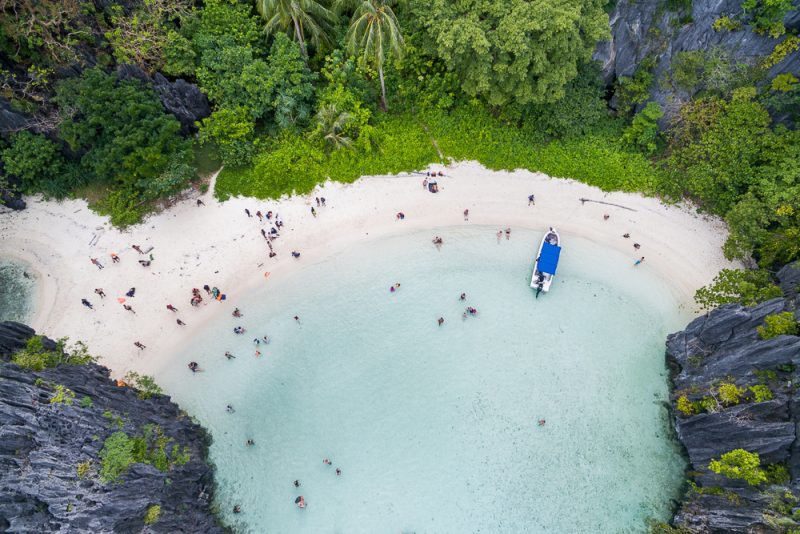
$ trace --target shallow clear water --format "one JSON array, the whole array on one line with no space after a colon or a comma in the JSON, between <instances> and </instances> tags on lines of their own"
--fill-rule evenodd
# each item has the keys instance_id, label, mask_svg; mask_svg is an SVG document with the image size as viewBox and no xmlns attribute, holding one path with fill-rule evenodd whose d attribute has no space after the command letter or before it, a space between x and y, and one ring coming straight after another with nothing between
<instances>
[{"instance_id":1,"label":"shallow clear water","mask_svg":"<svg viewBox=\"0 0 800 534\"><path fill-rule=\"evenodd\" d=\"M683 322L668 288L644 268L631 266L634 259L567 235L558 275L550 293L535 299L529 285L531 262L542 233L514 231L511 240L497 243L493 228L448 228L363 244L313 266L301 263L291 277L266 281L263 289L245 302L221 304L231 309L158 378L175 399L213 433L212 459L217 467L219 506L240 532L310 533L643 532L646 517L664 518L682 480L683 462L669 436L662 401L668 395L663 350L665 334ZM463 321L461 291L480 313ZM267 334L273 339L256 359L253 337ZM429 243L434 232L445 238L440 252ZM192 374L184 364L196 360L206 372ZM235 303L246 315L238 320L228 315ZM302 511L293 504L299 494L309 505ZM231 332L238 323L248 329L242 337ZM403 284L397 294L388 292L394 281ZM222 356L227 349L238 357L230 362ZM244 513L232 515L232 505L240 504ZM440 315L447 320L441 328L435 321ZM334 466L321 463L328 456Z\"/></svg>"},{"instance_id":2,"label":"shallow clear water","mask_svg":"<svg viewBox=\"0 0 800 534\"><path fill-rule=\"evenodd\" d=\"M31 317L35 288L35 279L25 264L0 258L0 321L14 321L25 322Z\"/></svg>"}]
</instances>

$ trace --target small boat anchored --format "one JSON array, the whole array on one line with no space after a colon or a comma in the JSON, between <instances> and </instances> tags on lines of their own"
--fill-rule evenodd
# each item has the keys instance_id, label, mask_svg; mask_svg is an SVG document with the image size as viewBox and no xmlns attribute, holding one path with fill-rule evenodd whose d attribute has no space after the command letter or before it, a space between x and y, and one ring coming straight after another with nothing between
<instances>
[{"instance_id":1,"label":"small boat anchored","mask_svg":"<svg viewBox=\"0 0 800 534\"><path fill-rule=\"evenodd\" d=\"M548 292L552 283L553 278L555 275L561 250L560 236L554 228L550 226L549 230L542 239L534 265L533 273L530 286L536 289L536 298L541 291Z\"/></svg>"}]
</instances>

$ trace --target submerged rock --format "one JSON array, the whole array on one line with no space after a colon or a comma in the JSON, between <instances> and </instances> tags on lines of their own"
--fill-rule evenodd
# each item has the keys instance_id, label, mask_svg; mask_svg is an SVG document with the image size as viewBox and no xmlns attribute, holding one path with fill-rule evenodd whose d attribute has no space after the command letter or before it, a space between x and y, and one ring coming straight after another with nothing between
<instances>
[{"instance_id":1,"label":"submerged rock","mask_svg":"<svg viewBox=\"0 0 800 534\"><path fill-rule=\"evenodd\" d=\"M131 387L119 387L109 376L109 369L95 364L63 365L34 373L10 363L0 364L0 532L63 532L122 533L126 532L205 533L225 533L210 510L213 493L213 470L206 462L210 437L203 428L193 422L167 396L155 395L143 401ZM114 481L104 482L100 475L102 464L98 457L107 438L118 431L133 437L150 435L151 439L141 441L156 451L150 463L133 463ZM0 323L0 355L7 360L12 352L22 347L34 331L17 323ZM168 460L165 466L158 459L159 439ZM53 402L59 392L66 392L64 402ZM174 462L176 453L188 453L188 457ZM144 523L147 515L153 522Z\"/></svg>"},{"instance_id":2,"label":"submerged rock","mask_svg":"<svg viewBox=\"0 0 800 534\"><path fill-rule=\"evenodd\" d=\"M685 330L670 335L667 340L667 359L673 371L673 403L677 436L684 447L690 463L688 475L692 483L673 520L675 526L683 526L694 532L715 533L786 532L786 525L800 525L791 515L800 498L800 449L796 439L799 420L797 385L800 384L800 337L785 335L763 340L756 331L767 315L795 310L792 298L776 298L751 307L724 305L691 322ZM725 477L709 470L709 462L736 448L759 454L762 468L786 470L789 480L774 474L769 482L752 487L744 480ZM794 268L782 272L782 287L787 297L795 296L800 273ZM740 397L737 401L724 401L719 389L721 384L735 384ZM766 385L772 398L756 402L754 387L763 391Z\"/></svg>"}]
</instances>

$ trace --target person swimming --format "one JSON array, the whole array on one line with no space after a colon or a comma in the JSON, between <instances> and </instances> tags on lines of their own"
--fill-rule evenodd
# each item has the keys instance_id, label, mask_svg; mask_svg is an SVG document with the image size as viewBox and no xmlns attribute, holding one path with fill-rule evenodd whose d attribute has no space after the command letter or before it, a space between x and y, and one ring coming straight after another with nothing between
<instances>
[{"instance_id":1,"label":"person swimming","mask_svg":"<svg viewBox=\"0 0 800 534\"><path fill-rule=\"evenodd\" d=\"M247 439L246 444L248 446L253 446L255 444L253 439Z\"/></svg>"},{"instance_id":2,"label":"person swimming","mask_svg":"<svg viewBox=\"0 0 800 534\"><path fill-rule=\"evenodd\" d=\"M462 292L460 296L460 300L462 301L466 300L466 293L464 293Z\"/></svg>"},{"instance_id":3,"label":"person swimming","mask_svg":"<svg viewBox=\"0 0 800 534\"><path fill-rule=\"evenodd\" d=\"M233 507L233 513L235 513L237 514L241 512L241 508L238 504Z\"/></svg>"},{"instance_id":4,"label":"person swimming","mask_svg":"<svg viewBox=\"0 0 800 534\"><path fill-rule=\"evenodd\" d=\"M305 500L303 496L299 496L295 501L299 508L305 508L306 506Z\"/></svg>"},{"instance_id":5,"label":"person swimming","mask_svg":"<svg viewBox=\"0 0 800 534\"><path fill-rule=\"evenodd\" d=\"M226 358L230 360L231 359L235 359L235 356L233 355L228 351L226 351L224 355L225 355Z\"/></svg>"},{"instance_id":6,"label":"person swimming","mask_svg":"<svg viewBox=\"0 0 800 534\"><path fill-rule=\"evenodd\" d=\"M198 371L199 370L199 366L198 365L196 362L192 361L193 362L189 362L188 367L193 373Z\"/></svg>"},{"instance_id":7,"label":"person swimming","mask_svg":"<svg viewBox=\"0 0 800 534\"><path fill-rule=\"evenodd\" d=\"M235 411L236 410L232 407L233 406L229 404L227 405L226 406L226 411L229 413L234 413Z\"/></svg>"},{"instance_id":8,"label":"person swimming","mask_svg":"<svg viewBox=\"0 0 800 534\"><path fill-rule=\"evenodd\" d=\"M300 487L301 484L299 480L295 480L293 484L294 484L295 487Z\"/></svg>"},{"instance_id":9,"label":"person swimming","mask_svg":"<svg viewBox=\"0 0 800 534\"><path fill-rule=\"evenodd\" d=\"M234 333L239 334L243 334L245 331L244 327L238 326L233 329Z\"/></svg>"},{"instance_id":10,"label":"person swimming","mask_svg":"<svg viewBox=\"0 0 800 534\"><path fill-rule=\"evenodd\" d=\"M236 307L232 313L232 316L237 317L237 318L242 316L242 314L238 307L237 308Z\"/></svg>"}]
</instances>

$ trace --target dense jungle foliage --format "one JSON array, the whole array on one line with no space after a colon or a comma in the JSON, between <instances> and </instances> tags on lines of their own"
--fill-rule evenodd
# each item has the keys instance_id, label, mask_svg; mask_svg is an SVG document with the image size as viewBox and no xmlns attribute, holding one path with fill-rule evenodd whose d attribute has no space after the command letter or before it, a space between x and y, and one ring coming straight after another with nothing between
<instances>
[{"instance_id":1,"label":"dense jungle foliage","mask_svg":"<svg viewBox=\"0 0 800 534\"><path fill-rule=\"evenodd\" d=\"M5 173L20 190L55 197L82 196L119 226L137 223L162 200L198 182L197 158L212 153L224 166L214 192L222 199L241 194L264 198L307 192L327 178L349 182L361 175L411 171L448 158L478 160L490 168L525 168L578 179L607 190L639 191L672 200L689 197L701 210L724 217L732 231L724 251L729 258L752 258L769 270L800 257L800 133L790 127L800 107L800 84L791 73L767 79L767 70L798 51L800 40L783 26L783 16L793 7L789 1L744 0L741 17L722 16L713 24L716 32L746 28L778 39L774 53L746 64L734 63L722 49L679 52L667 74L655 79L652 62L646 59L635 74L606 88L591 57L597 43L610 37L606 0L405 0L152 0L95 2L88 0L0 0L0 52L3 95L13 108L36 116L34 127L4 134L0 154ZM115 67L124 63L196 84L209 100L212 111L189 137L181 135L179 122L163 108L155 91L145 81L121 79ZM650 88L666 84L694 94L669 121L658 103L650 100Z\"/></svg>"}]
</instances>

